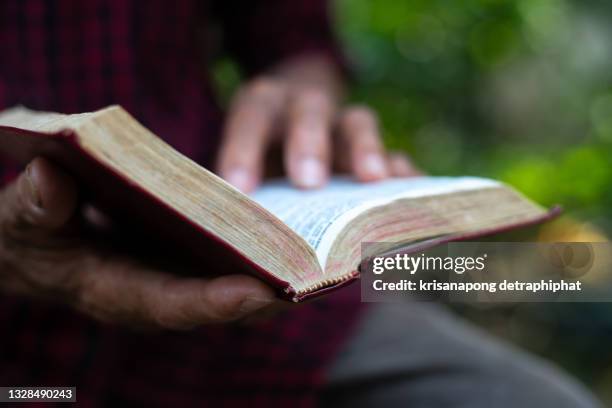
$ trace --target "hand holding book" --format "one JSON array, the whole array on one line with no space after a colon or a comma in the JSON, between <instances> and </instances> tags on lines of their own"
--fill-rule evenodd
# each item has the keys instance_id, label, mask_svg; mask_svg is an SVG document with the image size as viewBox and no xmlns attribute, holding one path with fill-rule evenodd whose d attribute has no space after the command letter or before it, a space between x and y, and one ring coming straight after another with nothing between
<instances>
[{"instance_id":1,"label":"hand holding book","mask_svg":"<svg viewBox=\"0 0 612 408\"><path fill-rule=\"evenodd\" d=\"M230 275L211 279L206 277L188 278L179 276L143 261L136 257L113 252L108 244L96 238L95 231L82 225L88 221L77 210L78 197L77 186L71 176L47 160L38 158L31 162L26 171L0 192L0 224L2 231L0 238L0 258L3 264L0 270L0 288L5 291L66 303L101 320L139 327L182 329L203 324L230 321L247 315L272 303L276 299L272 289L256 278L245 275Z\"/></svg>"},{"instance_id":2,"label":"hand holding book","mask_svg":"<svg viewBox=\"0 0 612 408\"><path fill-rule=\"evenodd\" d=\"M85 313L106 321L115 322L141 327L184 328L202 324L223 322L243 317L268 306L276 300L274 290L260 280L244 274L237 274L212 278L206 276L194 278L181 277L168 270L129 254L129 248L121 256L107 242L117 240L106 235L103 240L96 236L97 230L83 226L90 223L78 206L80 189L73 177L51 161L38 157L26 166L26 171L0 193L0 202L4 210L0 216L3 233L0 237L0 256L5 266L2 270L2 290L67 303ZM401 170L403 161L395 159L396 166ZM11 151L8 156L13 156L17 151Z\"/></svg>"},{"instance_id":3,"label":"hand holding book","mask_svg":"<svg viewBox=\"0 0 612 408\"><path fill-rule=\"evenodd\" d=\"M31 160L26 173L0 193L0 203L5 210L0 218L3 229L0 259L6 261L0 275L3 288L34 296L50 297L68 303L103 320L120 321L140 326L180 327L235 319L265 306L274 300L274 295L270 287L247 274L218 277L181 278L166 269L143 262L135 256L119 255L90 234L97 232L81 225L90 221L83 217L76 203L91 199L91 192L97 188L83 179L74 180L73 176L85 170L88 180L100 179L100 173L94 169L90 174L88 168L76 169L68 165L67 170L46 159L34 158L41 154L62 165L73 160L58 152L45 141L37 140L31 147L23 146L19 140L15 149L9 136L3 141L6 153L24 164ZM326 182L333 164L365 181L380 179L389 175L404 176L415 173L409 162L403 155L388 155L384 152L374 115L365 108L338 109L340 81L335 67L324 58L304 56L277 67L264 77L249 81L235 97L228 116L218 167L219 172L242 191L251 191L261 182L263 163L272 161L263 156L269 145L278 144L285 150L284 169L294 184L303 188L320 187ZM13 124L26 129L45 117L35 115ZM337 133L339 141L331 153L332 133ZM110 206L121 207L121 198L112 197L118 203ZM47 131L43 122L41 131Z\"/></svg>"}]
</instances>

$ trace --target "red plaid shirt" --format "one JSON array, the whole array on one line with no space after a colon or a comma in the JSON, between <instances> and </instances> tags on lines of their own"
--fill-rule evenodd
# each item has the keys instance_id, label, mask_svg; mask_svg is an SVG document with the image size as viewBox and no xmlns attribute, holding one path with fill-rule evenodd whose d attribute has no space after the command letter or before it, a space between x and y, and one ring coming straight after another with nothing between
<instances>
[{"instance_id":1,"label":"red plaid shirt","mask_svg":"<svg viewBox=\"0 0 612 408\"><path fill-rule=\"evenodd\" d=\"M204 163L214 154L222 116L206 69L212 57L221 49L233 55L250 76L272 64L299 52L318 51L337 57L324 0L209 1L63 0L3 0L0 5L0 109L20 103L34 109L68 112L91 111L114 103L120 104L182 152ZM356 286L296 308L271 320L252 326L230 325L210 327L187 333L139 334L93 321L62 306L0 295L0 385L76 386L79 405L93 407L124 403L133 406L281 405L302 406L314 404L323 368L345 338L359 308Z\"/></svg>"}]
</instances>

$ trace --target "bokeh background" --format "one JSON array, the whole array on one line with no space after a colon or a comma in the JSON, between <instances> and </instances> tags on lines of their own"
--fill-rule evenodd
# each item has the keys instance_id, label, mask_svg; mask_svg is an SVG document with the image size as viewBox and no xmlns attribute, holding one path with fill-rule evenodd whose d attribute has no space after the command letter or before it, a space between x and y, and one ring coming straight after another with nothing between
<instances>
[{"instance_id":1,"label":"bokeh background","mask_svg":"<svg viewBox=\"0 0 612 408\"><path fill-rule=\"evenodd\" d=\"M338 31L355 69L355 84L351 90L351 98L374 107L380 115L387 144L391 147L409 152L420 166L432 174L481 175L497 178L509 183L543 205L563 204L565 216L535 232L532 240L603 241L612 233L612 3L608 0L409 0L340 0L335 3ZM578 377L612 407L612 304L522 304L502 307L457 307L458 311L497 335L553 360Z\"/></svg>"},{"instance_id":2,"label":"bokeh background","mask_svg":"<svg viewBox=\"0 0 612 408\"><path fill-rule=\"evenodd\" d=\"M463 0L339 0L336 5L339 32L354 64L358 83L353 89L353 97L373 105L381 116L388 144L392 147L412 152L416 161L433 174L485 174L507 181L544 205L563 204L571 215L594 224L605 233L612 233L612 165L612 2L603 0Z\"/></svg>"},{"instance_id":3,"label":"bokeh background","mask_svg":"<svg viewBox=\"0 0 612 408\"><path fill-rule=\"evenodd\" d=\"M350 99L373 106L380 116L386 142L390 148L409 152L419 166L435 175L480 175L504 180L544 206L562 204L566 212L562 218L535 231L531 239L569 241L607 241L612 231L612 1L602 0L335 0L334 9L338 33L354 68L354 82L350 90ZM491 308L457 307L458 311L497 335L553 360L579 378L612 407L612 304L526 304ZM221 61L215 71L222 91L228 94L237 81L236 71L228 61Z\"/></svg>"}]
</instances>

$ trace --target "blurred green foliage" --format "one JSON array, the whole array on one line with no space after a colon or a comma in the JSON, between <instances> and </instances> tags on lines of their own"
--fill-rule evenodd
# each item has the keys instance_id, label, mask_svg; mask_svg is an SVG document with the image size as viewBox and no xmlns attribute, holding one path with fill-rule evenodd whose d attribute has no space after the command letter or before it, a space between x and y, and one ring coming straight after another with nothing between
<instances>
[{"instance_id":1,"label":"blurred green foliage","mask_svg":"<svg viewBox=\"0 0 612 408\"><path fill-rule=\"evenodd\" d=\"M610 157L612 152L612 23L611 7L603 1L567 0L409 0L339 0L335 4L339 35L356 70L350 98L373 106L379 112L388 146L411 153L417 163L432 174L470 174L490 176L507 181L544 205L562 204L572 214L611 230L612 190L612 169Z\"/></svg>"},{"instance_id":2,"label":"blurred green foliage","mask_svg":"<svg viewBox=\"0 0 612 408\"><path fill-rule=\"evenodd\" d=\"M388 146L408 152L421 167L433 174L468 174L494 177L510 183L543 205L561 204L577 224L612 232L612 1L601 0L336 0L335 7L339 34L354 68L354 82L351 89L351 100L373 106L379 114ZM612 338L612 307L605 304L524 304L482 311L469 307L461 312L495 333L556 361L588 384L607 404L612 405L612 354L606 346Z\"/></svg>"}]
</instances>

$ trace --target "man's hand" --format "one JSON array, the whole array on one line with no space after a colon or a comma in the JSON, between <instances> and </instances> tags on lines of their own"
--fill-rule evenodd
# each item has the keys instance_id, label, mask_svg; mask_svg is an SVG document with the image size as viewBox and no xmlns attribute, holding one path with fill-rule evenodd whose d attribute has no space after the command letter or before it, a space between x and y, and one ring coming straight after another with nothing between
<instances>
[{"instance_id":1,"label":"man's hand","mask_svg":"<svg viewBox=\"0 0 612 408\"><path fill-rule=\"evenodd\" d=\"M333 167L342 172L349 172L362 181L373 181L392 176L408 176L420 174L403 154L387 154L382 143L376 117L370 109L360 106L339 108L338 103L341 94L339 77L334 66L323 57L306 56L287 63L266 76L255 79L245 85L237 94L231 104L225 127L217 169L221 176L243 191L250 192L256 187L270 166L270 147L280 144L282 149L282 166L290 179L296 186L303 188L319 187L325 184Z\"/></svg>"},{"instance_id":2,"label":"man's hand","mask_svg":"<svg viewBox=\"0 0 612 408\"><path fill-rule=\"evenodd\" d=\"M47 160L39 158L33 161L17 180L0 192L0 290L53 299L68 303L81 311L105 321L125 323L132 326L182 329L210 323L226 322L243 317L274 302L274 293L267 285L252 277L244 275L225 276L213 279L185 278L149 266L135 259L114 254L83 234L83 220L77 210L77 191L74 181L65 173Z\"/></svg>"}]
</instances>

